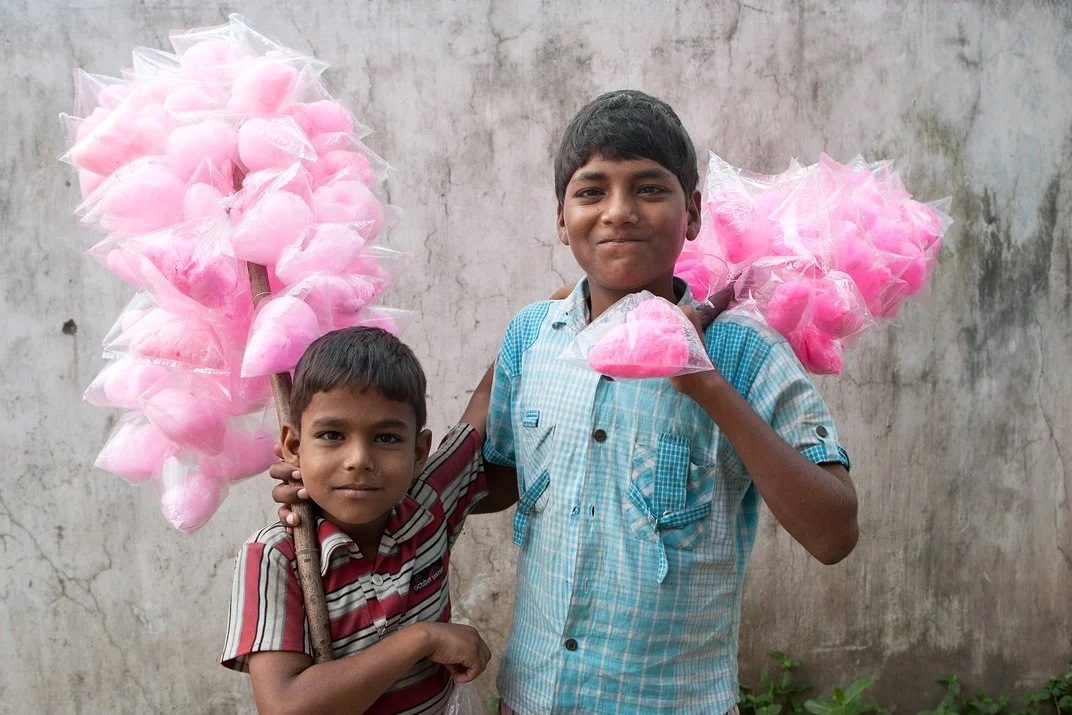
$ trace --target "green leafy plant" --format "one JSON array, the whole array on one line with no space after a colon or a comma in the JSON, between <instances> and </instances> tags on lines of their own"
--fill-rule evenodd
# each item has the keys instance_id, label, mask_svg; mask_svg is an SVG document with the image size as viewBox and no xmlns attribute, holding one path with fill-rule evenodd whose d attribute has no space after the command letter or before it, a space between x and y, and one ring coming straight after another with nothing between
<instances>
[{"instance_id":1,"label":"green leafy plant","mask_svg":"<svg viewBox=\"0 0 1072 715\"><path fill-rule=\"evenodd\" d=\"M863 700L862 695L865 690L873 684L873 679L865 678L856 681L844 689L835 686L832 694L823 698L805 701L805 710L814 715L860 715L864 713L877 713L888 715L889 711L871 702Z\"/></svg>"},{"instance_id":2,"label":"green leafy plant","mask_svg":"<svg viewBox=\"0 0 1072 715\"><path fill-rule=\"evenodd\" d=\"M740 689L740 701L738 705L741 715L799 715L804 712L801 695L811 689L811 685L805 681L795 679L793 671L800 668L801 662L780 651L773 650L768 653L778 663L779 669L773 676L766 671L762 672L758 689L742 685Z\"/></svg>"},{"instance_id":3,"label":"green leafy plant","mask_svg":"<svg viewBox=\"0 0 1072 715\"><path fill-rule=\"evenodd\" d=\"M1049 680L1043 688L1027 695L1024 701L1030 706L1041 704L1047 704L1052 705L1056 712L1061 714L1072 713L1072 660L1067 665L1067 672Z\"/></svg>"}]
</instances>

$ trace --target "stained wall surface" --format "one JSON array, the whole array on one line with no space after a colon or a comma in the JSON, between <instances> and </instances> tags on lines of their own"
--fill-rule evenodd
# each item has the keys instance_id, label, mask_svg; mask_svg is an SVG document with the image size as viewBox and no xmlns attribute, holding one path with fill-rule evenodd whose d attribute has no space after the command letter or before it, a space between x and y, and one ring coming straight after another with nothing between
<instances>
[{"instance_id":1,"label":"stained wall surface","mask_svg":"<svg viewBox=\"0 0 1072 715\"><path fill-rule=\"evenodd\" d=\"M849 354L843 376L818 380L854 461L863 537L849 560L830 568L813 561L766 515L748 576L741 634L742 675L752 679L775 647L806 661L808 679L822 687L874 676L873 699L908 710L938 702L937 676L954 670L972 687L1011 693L1037 687L1072 657L1072 419L1071 320L1072 6L1060 1L770 2L380 2L27 2L0 0L0 239L7 248L0 270L2 448L8 473L0 493L0 712L253 712L247 679L214 664L222 641L235 547L274 516L267 477L240 484L208 526L185 537L162 520L153 494L90 467L117 414L82 403L81 392L103 365L100 342L132 292L82 254L97 237L76 223L74 174L55 160L65 149L58 115L72 106L71 67L115 75L135 45L166 47L168 29L220 23L237 11L263 31L333 64L327 76L343 101L375 131L368 143L396 167L389 198L404 211L384 245L414 253L415 262L385 300L419 314L404 334L430 373L431 425L438 435L457 417L515 310L580 275L555 235L551 159L560 129L577 108L601 91L632 86L665 98L679 111L698 148L755 171L779 172L794 156L809 164L820 155L896 159L911 192L925 200L951 195L954 224L927 297L868 334ZM480 627L496 652L503 648L514 596L510 514L471 519L452 568L457 616ZM479 681L485 694L494 689L491 673Z\"/></svg>"}]
</instances>

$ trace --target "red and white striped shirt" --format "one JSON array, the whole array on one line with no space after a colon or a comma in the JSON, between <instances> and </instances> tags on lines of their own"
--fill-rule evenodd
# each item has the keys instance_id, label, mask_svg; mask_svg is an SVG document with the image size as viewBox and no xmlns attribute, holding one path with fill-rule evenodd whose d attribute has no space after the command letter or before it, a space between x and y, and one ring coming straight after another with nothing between
<instances>
[{"instance_id":1,"label":"red and white striped shirt","mask_svg":"<svg viewBox=\"0 0 1072 715\"><path fill-rule=\"evenodd\" d=\"M327 520L318 519L322 577L327 602L334 655L336 659L362 651L398 629L420 621L449 622L451 614L448 583L449 554L473 505L487 493L479 434L469 425L457 425L447 434L403 500L389 515L375 563L363 558L355 542ZM239 550L230 605L226 642L220 659L223 666L248 673L247 655L265 650L312 653L297 574L293 540L278 522L254 534ZM423 659L378 699L366 713L429 713L442 711L451 693L451 677L444 667Z\"/></svg>"}]
</instances>

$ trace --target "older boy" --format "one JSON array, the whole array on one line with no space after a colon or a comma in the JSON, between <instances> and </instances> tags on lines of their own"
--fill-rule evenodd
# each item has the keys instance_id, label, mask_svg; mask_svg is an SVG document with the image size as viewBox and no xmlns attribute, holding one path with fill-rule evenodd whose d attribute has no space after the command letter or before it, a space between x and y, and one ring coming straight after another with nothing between
<instances>
[{"instance_id":1,"label":"older boy","mask_svg":"<svg viewBox=\"0 0 1072 715\"><path fill-rule=\"evenodd\" d=\"M695 151L687 133L671 107L638 91L606 93L584 107L568 125L555 162L558 234L587 275L566 299L530 304L511 321L497 360L484 454L487 461L517 467L520 495L513 538L521 546L513 626L497 679L505 713L723 713L733 708L737 698L737 648L742 579L755 536L761 498L786 530L820 561L832 564L850 553L857 539L856 497L829 412L785 341L759 322L734 313L723 314L705 333L705 343L716 370L672 379L614 380L557 358L587 324L626 294L646 290L687 308L696 302L672 271L684 241L695 238L701 221Z\"/></svg>"},{"instance_id":2,"label":"older boy","mask_svg":"<svg viewBox=\"0 0 1072 715\"><path fill-rule=\"evenodd\" d=\"M430 432L425 429L425 376L412 351L390 334L375 328L355 328L328 334L312 344L297 365L291 404L295 424L282 425L281 446L287 462L301 469L305 489L321 510L318 531L335 661L313 665L307 644L303 603L295 571L293 543L280 523L261 530L242 547L236 568L223 665L250 673L256 702L260 712L305 712L440 713L455 682L468 682L484 670L491 653L477 632L468 626L449 623L451 611L447 581L450 550L474 504L491 490L513 502L514 484L486 479L480 455L487 405L487 386L477 389L459 425L448 433L437 452L429 458Z\"/></svg>"}]
</instances>

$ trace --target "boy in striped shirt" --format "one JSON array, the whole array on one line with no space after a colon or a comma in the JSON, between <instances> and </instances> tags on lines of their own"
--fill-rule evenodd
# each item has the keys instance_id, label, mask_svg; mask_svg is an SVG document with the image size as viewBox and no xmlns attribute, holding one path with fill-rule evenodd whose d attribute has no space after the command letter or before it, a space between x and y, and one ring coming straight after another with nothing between
<instances>
[{"instance_id":1,"label":"boy in striped shirt","mask_svg":"<svg viewBox=\"0 0 1072 715\"><path fill-rule=\"evenodd\" d=\"M481 511L506 507L516 498L512 471L499 478L485 476L481 453L490 382L487 378L476 390L459 424L446 435L437 451L429 457L431 434L425 427L425 375L411 350L389 333L375 328L353 328L328 334L312 344L296 367L292 401L293 424L282 425L281 442L285 462L300 469L306 491L319 507L318 531L323 578L335 660L313 665L295 564L294 544L281 522L254 533L238 553L226 642L221 659L223 666L250 673L255 700L260 711L404 713L441 713L455 683L469 682L484 670L491 654L475 628L450 622L451 609L447 584L450 550L474 505L488 494Z\"/></svg>"}]
</instances>

